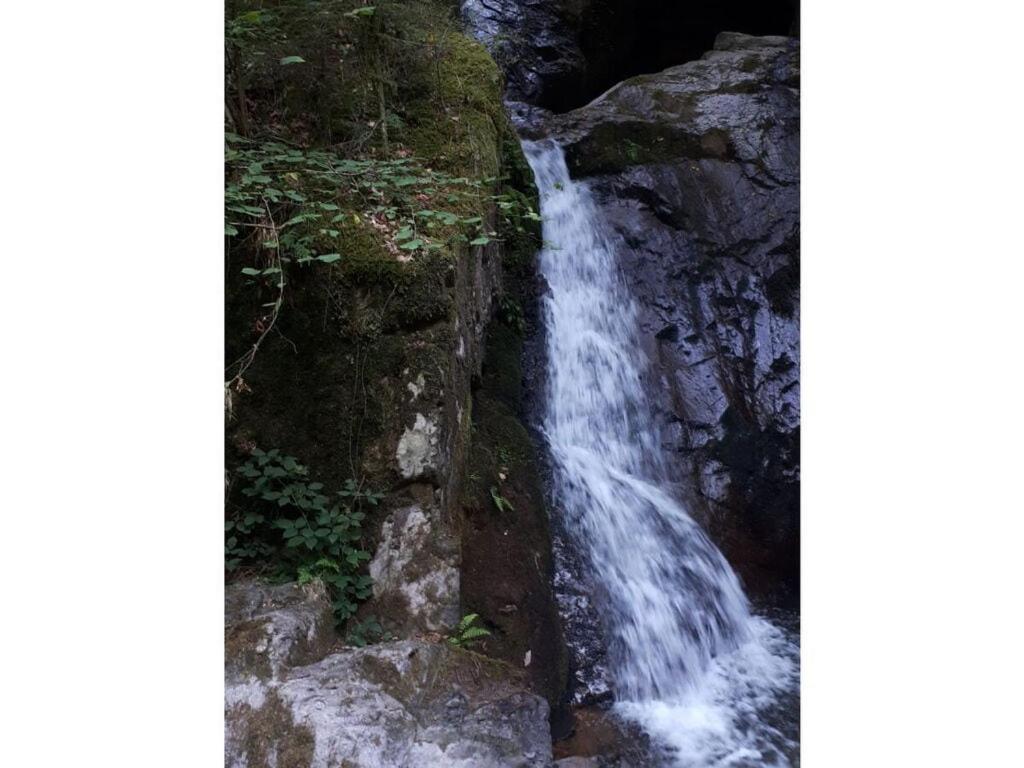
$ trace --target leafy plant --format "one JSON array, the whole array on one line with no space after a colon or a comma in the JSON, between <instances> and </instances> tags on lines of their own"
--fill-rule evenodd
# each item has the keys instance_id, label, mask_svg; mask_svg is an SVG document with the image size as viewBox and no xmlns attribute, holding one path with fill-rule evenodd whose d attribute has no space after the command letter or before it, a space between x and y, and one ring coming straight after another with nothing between
<instances>
[{"instance_id":1,"label":"leafy plant","mask_svg":"<svg viewBox=\"0 0 1024 768\"><path fill-rule=\"evenodd\" d=\"M482 638L491 635L491 632L483 627L473 626L479 617L479 615L474 613L463 617L455 631L448 639L448 642L454 646L465 648L477 642Z\"/></svg>"},{"instance_id":2,"label":"leafy plant","mask_svg":"<svg viewBox=\"0 0 1024 768\"><path fill-rule=\"evenodd\" d=\"M331 594L336 618L341 623L354 613L358 603L370 596L372 580L361 569L370 556L362 546L361 522L365 519L362 505L376 506L382 498L380 494L364 491L351 479L333 500L323 492L323 483L310 482L308 468L277 449L265 452L255 448L250 459L236 470L246 481L240 492L254 501L253 508L240 511L226 522L226 567L230 572L244 565L274 564L280 577L297 579L301 584L317 579L325 583Z\"/></svg>"},{"instance_id":3,"label":"leafy plant","mask_svg":"<svg viewBox=\"0 0 1024 768\"><path fill-rule=\"evenodd\" d=\"M369 616L365 620L356 623L351 627L346 636L347 642L357 647L363 647L372 643L381 641L384 637L384 629L375 617Z\"/></svg>"},{"instance_id":4,"label":"leafy plant","mask_svg":"<svg viewBox=\"0 0 1024 768\"><path fill-rule=\"evenodd\" d=\"M370 158L354 159L329 150L300 149L278 141L257 141L232 133L226 133L225 235L231 250L244 256L241 274L258 291L270 294L255 325L261 330L257 339L228 369L227 392L244 391L243 375L252 363L262 343L276 325L292 270L297 266L331 265L344 259L349 227L362 228L382 239L382 248L398 261L407 261L419 253L441 249L446 242L458 240L474 245L487 245L496 234L487 229L481 215L464 215L493 202L512 219L518 212L514 200L488 195L485 188L495 179L473 180L441 173L410 157L391 159Z\"/></svg>"},{"instance_id":5,"label":"leafy plant","mask_svg":"<svg viewBox=\"0 0 1024 768\"><path fill-rule=\"evenodd\" d=\"M498 315L502 322L515 330L521 335L525 332L526 326L526 322L521 305L515 300L506 294L499 299L498 310Z\"/></svg>"},{"instance_id":6,"label":"leafy plant","mask_svg":"<svg viewBox=\"0 0 1024 768\"><path fill-rule=\"evenodd\" d=\"M490 495L495 505L500 512L509 512L514 511L514 507L507 499L503 497L495 486L491 486L490 491Z\"/></svg>"}]
</instances>

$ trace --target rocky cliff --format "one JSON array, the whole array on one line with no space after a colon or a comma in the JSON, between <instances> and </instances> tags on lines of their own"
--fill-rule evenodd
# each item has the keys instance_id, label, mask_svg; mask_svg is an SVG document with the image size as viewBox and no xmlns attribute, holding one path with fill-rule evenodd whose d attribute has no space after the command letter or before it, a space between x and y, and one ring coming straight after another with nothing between
<instances>
[{"instance_id":1,"label":"rocky cliff","mask_svg":"<svg viewBox=\"0 0 1024 768\"><path fill-rule=\"evenodd\" d=\"M525 330L520 303L538 243L536 191L502 104L503 77L484 48L461 34L449 3L426 1L332 4L329 34L312 4L286 2L229 6L229 38L246 58L229 65L229 129L233 147L251 148L274 140L273 161L313 165L327 223L307 238L321 250L337 251L321 263L284 248L258 232L303 226L304 208L277 215L281 186L298 201L300 177L260 161L237 168L239 152L229 149L229 189L262 184L255 238L233 224L227 243L227 362L229 366L227 445L229 542L258 510L265 538L241 554L230 576L226 607L226 764L233 766L541 766L550 763L549 701L557 705L564 683L560 627L552 596L547 515L536 483L532 442L519 421L517 399L503 390L520 383L515 351ZM348 623L337 626L328 595L310 587L272 583L295 573L260 557L275 536L271 508L257 506L234 470L261 448L297 457L328 494L345 488L346 480L382 495L361 526L371 592ZM446 642L461 618L472 612L489 632L467 651ZM359 187L340 168L350 160L391 174ZM430 247L402 249L401 216L410 216ZM364 624L375 627L371 638L352 631ZM266 268L287 278L259 281ZM247 214L237 205L228 223ZM282 256L267 261L268 244Z\"/></svg>"}]
</instances>

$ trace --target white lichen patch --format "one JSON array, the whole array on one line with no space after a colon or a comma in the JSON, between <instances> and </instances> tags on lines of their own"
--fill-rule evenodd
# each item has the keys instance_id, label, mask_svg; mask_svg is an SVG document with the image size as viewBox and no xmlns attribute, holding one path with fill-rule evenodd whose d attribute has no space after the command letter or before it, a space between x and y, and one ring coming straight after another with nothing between
<instances>
[{"instance_id":1,"label":"white lichen patch","mask_svg":"<svg viewBox=\"0 0 1024 768\"><path fill-rule=\"evenodd\" d=\"M443 630L458 620L459 571L453 557L441 557L433 550L437 536L432 519L419 505L398 510L382 526L380 546L368 567L373 583L374 596L379 599L387 595L401 596L410 621L423 628L430 630Z\"/></svg>"},{"instance_id":2,"label":"white lichen patch","mask_svg":"<svg viewBox=\"0 0 1024 768\"><path fill-rule=\"evenodd\" d=\"M422 393L426 387L425 375L421 372L417 377L415 381L408 382L406 386L410 393L411 393L410 402L414 402Z\"/></svg>"},{"instance_id":3,"label":"white lichen patch","mask_svg":"<svg viewBox=\"0 0 1024 768\"><path fill-rule=\"evenodd\" d=\"M417 412L414 425L406 429L398 442L396 457L402 477L406 479L412 479L437 469L438 458L439 430L436 416L429 418Z\"/></svg>"},{"instance_id":4,"label":"white lichen patch","mask_svg":"<svg viewBox=\"0 0 1024 768\"><path fill-rule=\"evenodd\" d=\"M262 708L266 700L266 694L269 689L268 684L255 677L248 677L239 681L228 681L225 686L225 705L228 709L240 705L245 705L255 710Z\"/></svg>"}]
</instances>

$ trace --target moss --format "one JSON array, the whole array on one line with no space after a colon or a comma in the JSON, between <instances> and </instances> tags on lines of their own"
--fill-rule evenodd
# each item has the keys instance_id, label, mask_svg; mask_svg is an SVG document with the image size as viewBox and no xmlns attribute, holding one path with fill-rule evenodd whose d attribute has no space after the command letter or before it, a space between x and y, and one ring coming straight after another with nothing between
<instances>
[{"instance_id":1,"label":"moss","mask_svg":"<svg viewBox=\"0 0 1024 768\"><path fill-rule=\"evenodd\" d=\"M734 153L726 132L714 128L701 135L680 131L673 125L657 122L631 121L608 121L595 126L583 139L567 147L567 160L575 175L582 176L617 173L631 166L663 163L682 157L693 159L731 159Z\"/></svg>"},{"instance_id":2,"label":"moss","mask_svg":"<svg viewBox=\"0 0 1024 768\"><path fill-rule=\"evenodd\" d=\"M264 681L270 679L273 673L268 652L256 651L257 647L266 647L267 637L269 633L268 619L258 619L227 627L225 631L225 660L230 669L238 673L249 673Z\"/></svg>"},{"instance_id":3,"label":"moss","mask_svg":"<svg viewBox=\"0 0 1024 768\"><path fill-rule=\"evenodd\" d=\"M512 278L508 287L513 294L521 294L524 288L520 283L532 278L535 257L541 245L541 223L535 218L527 218L527 212L540 213L539 195L529 166L518 140L510 129L502 143L502 167L504 183L502 191L513 204L510 213L499 221L499 232L504 245L503 264L507 277ZM523 298L517 295L513 299Z\"/></svg>"},{"instance_id":4,"label":"moss","mask_svg":"<svg viewBox=\"0 0 1024 768\"><path fill-rule=\"evenodd\" d=\"M429 86L422 91L420 98L411 100L406 108L408 125L405 136L410 147L417 155L430 159L440 168L452 173L478 178L494 177L498 174L500 163L499 151L501 134L506 125L501 98L501 77L496 65L482 46L459 34L446 34L431 29L427 34L442 34L433 61L433 78L428 79Z\"/></svg>"},{"instance_id":5,"label":"moss","mask_svg":"<svg viewBox=\"0 0 1024 768\"><path fill-rule=\"evenodd\" d=\"M458 430L451 441L453 488L469 459L472 402L468 382L480 360L474 339L464 359L456 359L456 314L463 328L479 327L491 297L479 297L480 287L497 285L498 256L506 263L506 284L513 288L529 279L533 258L540 241L538 224L522 216L522 208L539 209L532 175L502 107L500 72L483 47L459 33L452 3L414 0L377 3L380 34L366 35L347 20L337 33L345 48L344 66L337 60L338 42L330 35L315 37L322 50L299 50L310 66L283 68L285 77L307 78L249 93L260 105L252 117L299 146L332 146L344 155L383 156L380 132L368 125L379 117L377 55L384 69L391 156L410 154L430 168L481 182L479 198L447 202L456 187L431 190L423 205L481 217L499 232L504 245L472 250L454 238L455 229L432 229L430 237L444 246L404 262L360 208L341 188L335 201L346 215L335 224L341 235L329 248L343 257L333 265L314 264L290 271L283 311L244 379L248 390L238 393L228 429L227 467L239 465L251 447L277 447L301 459L330 492L352 476L379 490L409 492L395 472L394 449L411 407L444 406L447 427ZM251 264L252 254L229 254L228 363L243 354L254 339L253 322L275 296L260 294L240 279L240 269ZM509 371L520 341L495 330L495 353L486 371L497 402L516 400L515 373L501 385L492 380L504 353ZM505 193L518 205L508 216L497 215L489 195ZM424 375L423 401L411 406L408 385ZM381 520L367 520L363 528L372 539ZM455 428L457 408L466 415ZM236 491L230 503L245 503Z\"/></svg>"},{"instance_id":6,"label":"moss","mask_svg":"<svg viewBox=\"0 0 1024 768\"><path fill-rule=\"evenodd\" d=\"M522 373L521 368L522 340L517 330L502 322L492 322L488 329L486 344L487 352L487 359L482 376L483 386L486 392L514 411L519 408L522 395Z\"/></svg>"},{"instance_id":7,"label":"moss","mask_svg":"<svg viewBox=\"0 0 1024 768\"><path fill-rule=\"evenodd\" d=\"M236 731L242 735L242 744L248 765L252 768L271 768L275 766L287 766L291 768L303 768L312 765L315 749L315 736L310 728L295 723L288 708L275 691L269 689L262 707L254 708L246 704L236 705L229 715Z\"/></svg>"}]
</instances>

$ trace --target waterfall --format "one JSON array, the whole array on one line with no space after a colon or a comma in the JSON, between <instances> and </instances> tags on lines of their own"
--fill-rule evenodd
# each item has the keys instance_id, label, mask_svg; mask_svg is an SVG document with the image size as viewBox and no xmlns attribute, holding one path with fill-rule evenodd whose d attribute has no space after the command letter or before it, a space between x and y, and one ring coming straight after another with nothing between
<instances>
[{"instance_id":1,"label":"waterfall","mask_svg":"<svg viewBox=\"0 0 1024 768\"><path fill-rule=\"evenodd\" d=\"M553 464L553 493L565 529L588 561L598 583L618 713L640 725L666 749L671 763L680 766L786 766L793 743L765 714L796 684L798 649L785 632L752 613L738 579L720 552L669 490L671 483L649 390L657 382L639 342L638 309L621 277L611 236L605 231L587 186L571 181L560 145L551 140L522 143L541 194L544 242L539 267L549 289L542 301L547 333L548 396L542 422Z\"/></svg>"}]
</instances>

